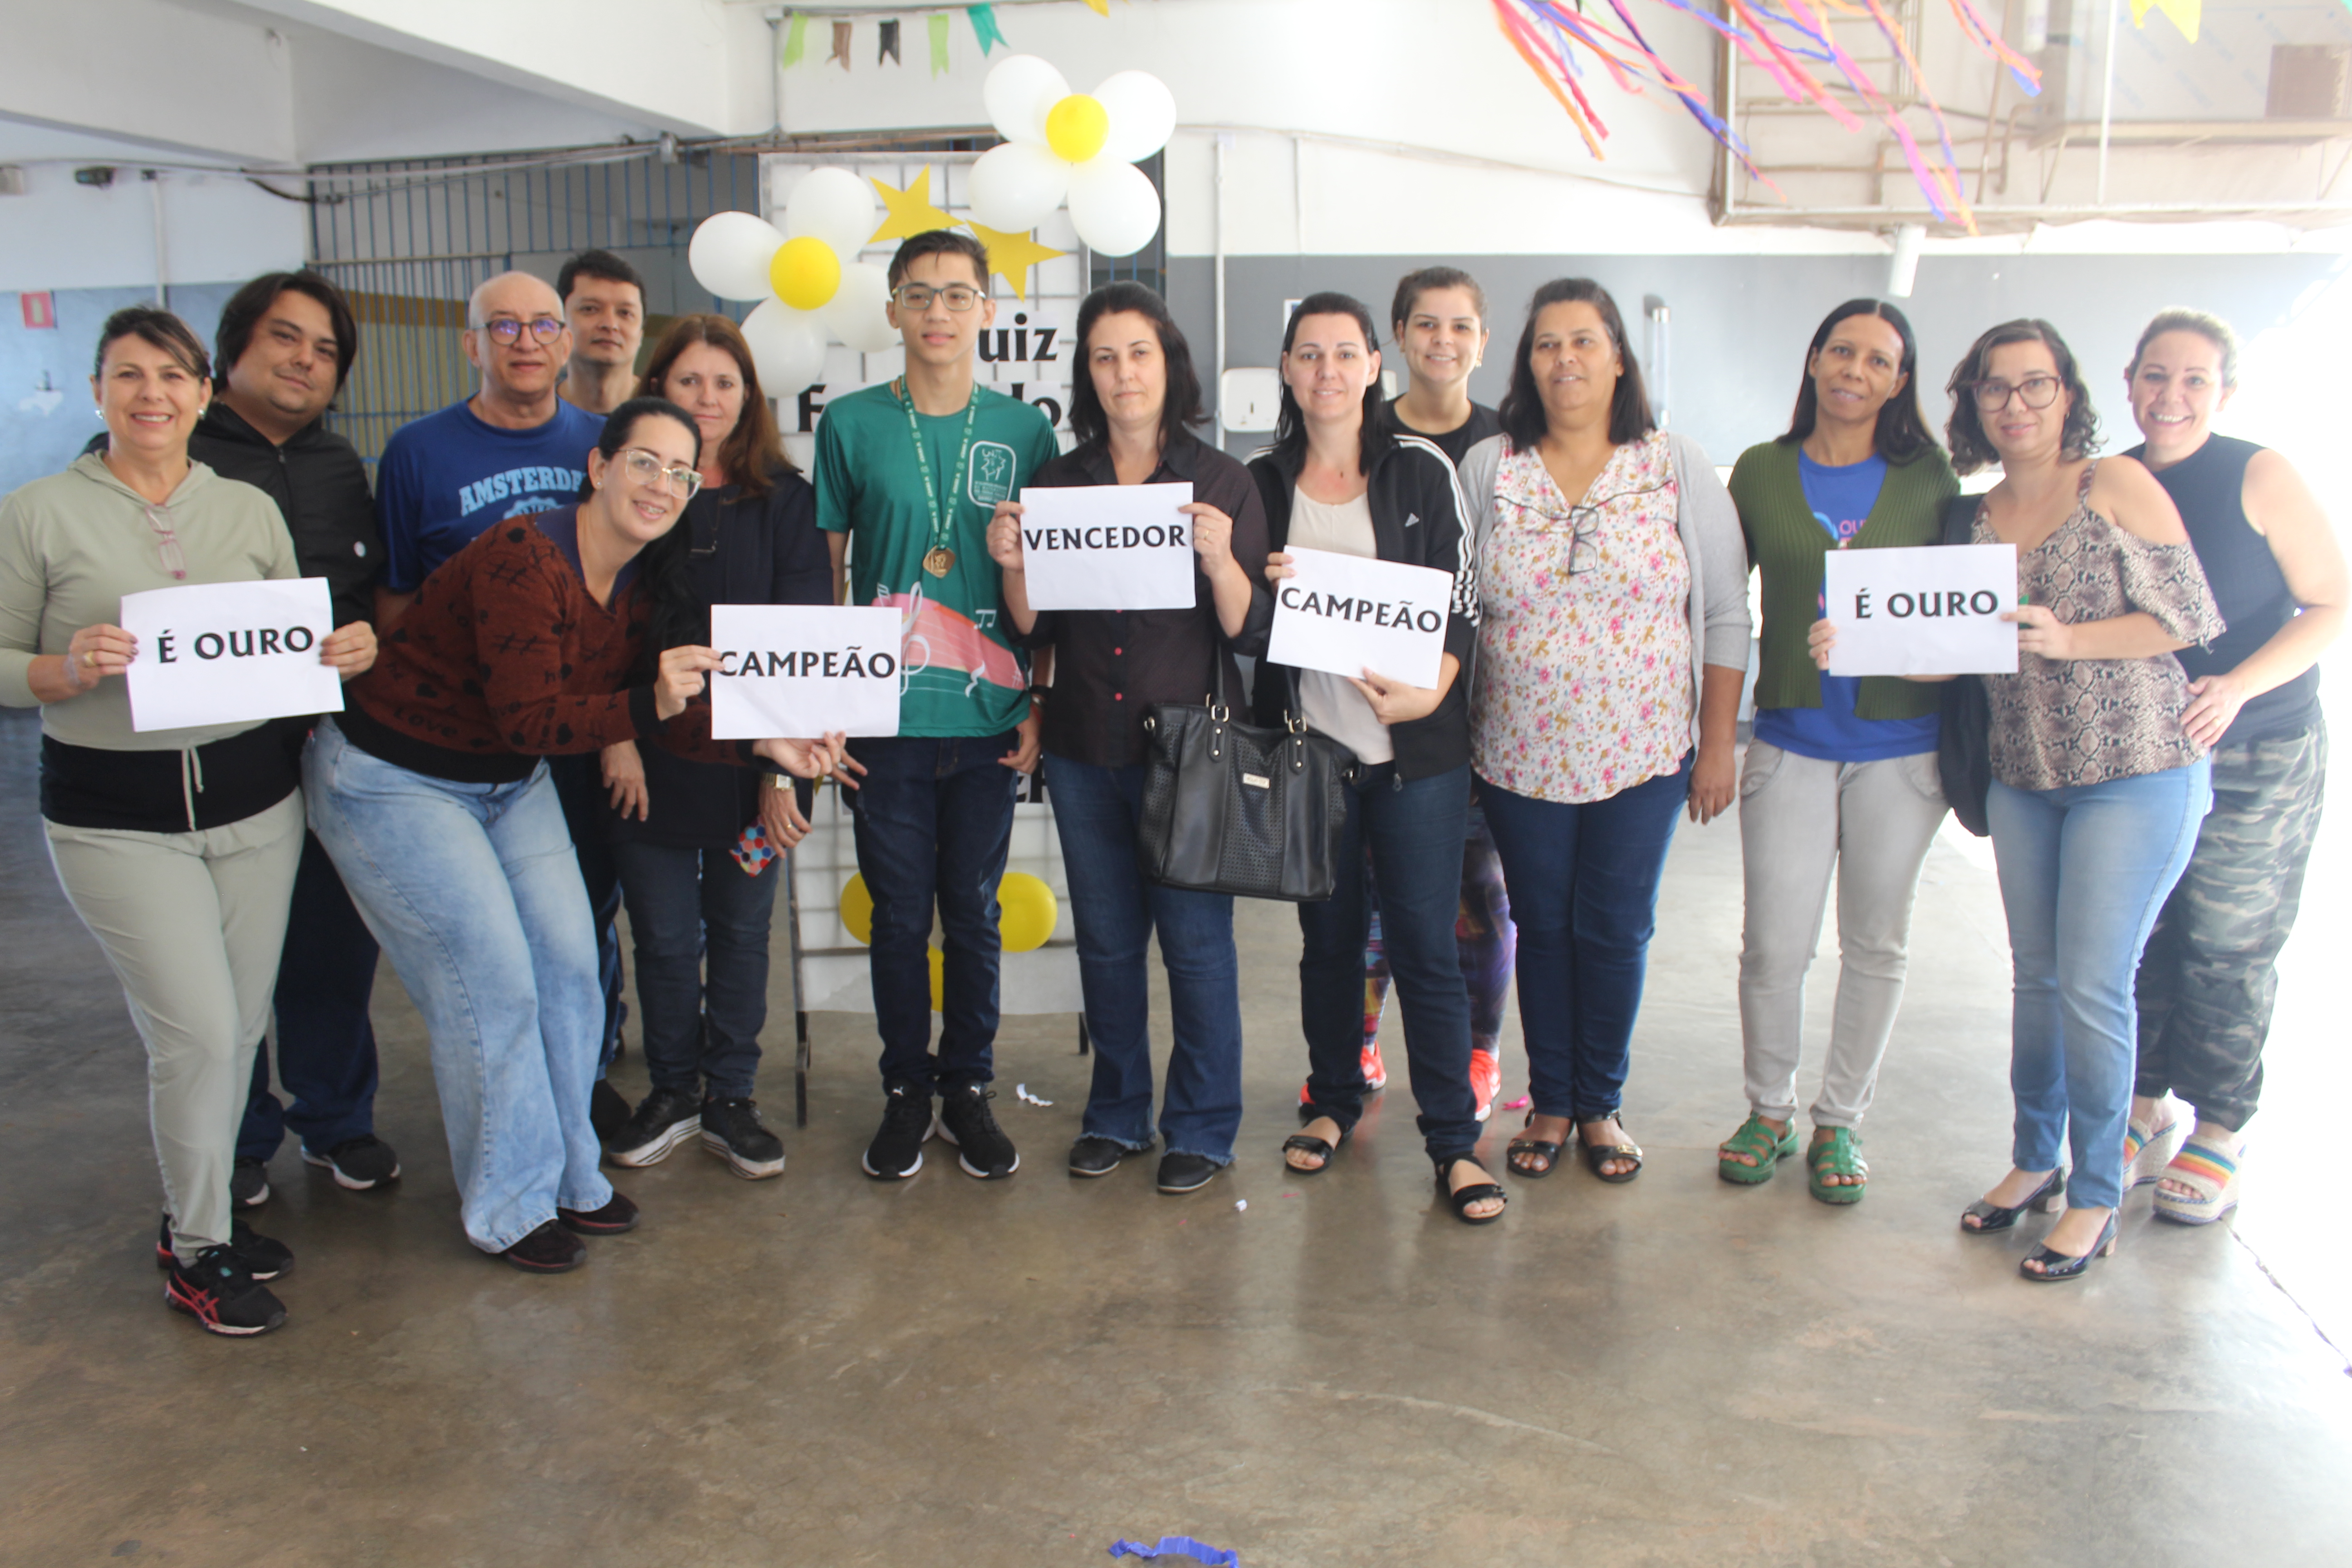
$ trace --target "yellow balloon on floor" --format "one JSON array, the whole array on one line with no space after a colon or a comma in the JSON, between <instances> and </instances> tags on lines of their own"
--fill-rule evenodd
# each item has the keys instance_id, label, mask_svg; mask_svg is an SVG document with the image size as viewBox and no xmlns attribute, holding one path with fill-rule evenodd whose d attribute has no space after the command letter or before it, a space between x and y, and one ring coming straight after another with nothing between
<instances>
[{"instance_id":1,"label":"yellow balloon on floor","mask_svg":"<svg viewBox=\"0 0 2352 1568\"><path fill-rule=\"evenodd\" d=\"M1058 901L1047 883L1029 873L1010 873L1002 878L999 889L1001 939L1004 951L1016 952L1032 951L1044 945L1053 935L1058 921Z\"/></svg>"},{"instance_id":2,"label":"yellow balloon on floor","mask_svg":"<svg viewBox=\"0 0 2352 1568\"><path fill-rule=\"evenodd\" d=\"M943 1013L944 987L944 953L940 948L928 948L928 959L931 1011Z\"/></svg>"},{"instance_id":3,"label":"yellow balloon on floor","mask_svg":"<svg viewBox=\"0 0 2352 1568\"><path fill-rule=\"evenodd\" d=\"M839 904L839 917L842 924L856 941L863 944L871 945L871 929L874 902L861 875L854 875L842 888Z\"/></svg>"}]
</instances>

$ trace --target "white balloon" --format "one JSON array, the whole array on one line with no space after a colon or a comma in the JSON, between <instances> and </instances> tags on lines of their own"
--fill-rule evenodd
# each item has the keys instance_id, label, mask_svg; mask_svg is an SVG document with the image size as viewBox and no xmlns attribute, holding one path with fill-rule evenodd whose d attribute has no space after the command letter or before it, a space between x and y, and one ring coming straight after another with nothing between
<instances>
[{"instance_id":1,"label":"white balloon","mask_svg":"<svg viewBox=\"0 0 2352 1568\"><path fill-rule=\"evenodd\" d=\"M1126 256L1141 248L1158 230L1161 215L1159 195L1149 178L1132 163L1101 155L1071 169L1068 195L1070 218L1078 238L1092 251L1106 256Z\"/></svg>"},{"instance_id":2,"label":"white balloon","mask_svg":"<svg viewBox=\"0 0 2352 1568\"><path fill-rule=\"evenodd\" d=\"M754 310L740 326L765 395L778 398L793 396L824 374L825 336L815 314L794 310L773 298Z\"/></svg>"},{"instance_id":3,"label":"white balloon","mask_svg":"<svg viewBox=\"0 0 2352 1568\"><path fill-rule=\"evenodd\" d=\"M1171 92L1158 78L1139 70L1126 70L1108 77L1091 94L1103 104L1108 117L1108 135L1098 156L1130 163L1140 161L1161 150L1174 132L1177 110Z\"/></svg>"},{"instance_id":4,"label":"white balloon","mask_svg":"<svg viewBox=\"0 0 2352 1568\"><path fill-rule=\"evenodd\" d=\"M698 226L688 245L689 271L703 287L720 299L738 300L765 300L773 295L768 270L775 252L784 242L784 236L775 226L748 213L730 211L713 215Z\"/></svg>"},{"instance_id":5,"label":"white balloon","mask_svg":"<svg viewBox=\"0 0 2352 1568\"><path fill-rule=\"evenodd\" d=\"M1046 143L1045 117L1054 105L1072 92L1063 74L1043 58L1014 54L992 67L983 82L983 101L989 120L1009 142L1040 145Z\"/></svg>"},{"instance_id":6,"label":"white balloon","mask_svg":"<svg viewBox=\"0 0 2352 1568\"><path fill-rule=\"evenodd\" d=\"M856 264L844 268L839 288L834 298L816 312L825 327L844 344L861 353L877 353L898 345L901 340L885 314L887 293L887 275L882 268L869 264Z\"/></svg>"},{"instance_id":7,"label":"white balloon","mask_svg":"<svg viewBox=\"0 0 2352 1568\"><path fill-rule=\"evenodd\" d=\"M784 232L793 237L812 237L824 240L845 264L854 259L877 228L875 192L866 180L846 169L826 165L808 171L793 188L786 203Z\"/></svg>"},{"instance_id":8,"label":"white balloon","mask_svg":"<svg viewBox=\"0 0 2352 1568\"><path fill-rule=\"evenodd\" d=\"M966 184L971 216L984 226L1010 232L1027 231L1061 205L1074 168L1043 144L1010 141L983 154L972 166Z\"/></svg>"}]
</instances>

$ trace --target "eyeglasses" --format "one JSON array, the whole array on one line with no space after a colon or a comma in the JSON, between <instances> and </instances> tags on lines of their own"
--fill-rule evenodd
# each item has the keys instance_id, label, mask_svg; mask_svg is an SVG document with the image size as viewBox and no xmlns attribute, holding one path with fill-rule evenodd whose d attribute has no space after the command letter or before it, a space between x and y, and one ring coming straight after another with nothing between
<instances>
[{"instance_id":1,"label":"eyeglasses","mask_svg":"<svg viewBox=\"0 0 2352 1568\"><path fill-rule=\"evenodd\" d=\"M565 323L552 316L540 316L527 322L514 318L497 318L478 328L503 345L511 346L519 342L527 325L531 336L540 342L551 342L565 330Z\"/></svg>"},{"instance_id":2,"label":"eyeglasses","mask_svg":"<svg viewBox=\"0 0 2352 1568\"><path fill-rule=\"evenodd\" d=\"M958 284L939 288L915 283L901 284L895 291L894 297L900 309L919 312L928 310L935 299L943 299L948 310L960 314L973 310L982 296L972 287Z\"/></svg>"},{"instance_id":3,"label":"eyeglasses","mask_svg":"<svg viewBox=\"0 0 2352 1568\"><path fill-rule=\"evenodd\" d=\"M665 466L659 456L642 448L626 448L617 455L630 477L640 484L651 487L658 481L667 481L671 489L689 500L697 494L702 483L702 476L695 468L687 465Z\"/></svg>"},{"instance_id":4,"label":"eyeglasses","mask_svg":"<svg viewBox=\"0 0 2352 1568\"><path fill-rule=\"evenodd\" d=\"M1524 508L1549 523L1568 525L1573 531L1570 554L1569 574L1578 575L1598 567L1598 533L1604 510L1619 500L1660 492L1666 487L1661 484L1612 493L1597 502L1571 504L1565 515L1533 508Z\"/></svg>"},{"instance_id":5,"label":"eyeglasses","mask_svg":"<svg viewBox=\"0 0 2352 1568\"><path fill-rule=\"evenodd\" d=\"M2063 384L2059 378L2046 375L2032 375L2015 384L1999 380L1981 380L1970 384L1977 408L1985 413L1998 413L2006 407L2013 395L2021 398L2029 411L2048 408L2055 400Z\"/></svg>"},{"instance_id":6,"label":"eyeglasses","mask_svg":"<svg viewBox=\"0 0 2352 1568\"><path fill-rule=\"evenodd\" d=\"M176 581L184 581L187 576L187 563L183 547L171 522L161 509L152 504L143 504L142 508L147 521L157 537L162 567Z\"/></svg>"}]
</instances>

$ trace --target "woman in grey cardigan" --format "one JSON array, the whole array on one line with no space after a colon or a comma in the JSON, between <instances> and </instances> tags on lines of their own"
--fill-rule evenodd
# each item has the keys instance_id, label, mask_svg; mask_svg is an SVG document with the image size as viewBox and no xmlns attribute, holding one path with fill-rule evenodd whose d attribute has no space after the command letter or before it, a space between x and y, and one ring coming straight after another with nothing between
<instances>
[{"instance_id":1,"label":"woman in grey cardigan","mask_svg":"<svg viewBox=\"0 0 2352 1568\"><path fill-rule=\"evenodd\" d=\"M1681 812L1704 824L1726 809L1735 795L1735 725L1749 645L1746 555L1736 511L1697 445L1657 429L1614 300L1591 279L1559 279L1538 289L1515 355L1501 435L1473 447L1461 470L1478 539L1483 618L1471 703L1473 765L1519 930L1517 984L1533 1101L1525 1133L1508 1145L1511 1169L1528 1178L1549 1174L1572 1135L1601 1181L1631 1182L1643 1163L1619 1113L1664 858Z\"/></svg>"}]
</instances>

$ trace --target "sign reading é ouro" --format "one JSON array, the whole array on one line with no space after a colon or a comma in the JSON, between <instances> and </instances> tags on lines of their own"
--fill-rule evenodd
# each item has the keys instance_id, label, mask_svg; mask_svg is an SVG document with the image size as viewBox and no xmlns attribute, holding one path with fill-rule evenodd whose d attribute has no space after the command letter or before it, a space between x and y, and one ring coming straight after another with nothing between
<instances>
[{"instance_id":1,"label":"sign reading \u00e9 ouro","mask_svg":"<svg viewBox=\"0 0 2352 1568\"><path fill-rule=\"evenodd\" d=\"M320 645L334 628L330 587L322 577L172 587L127 595L121 601L120 624L137 642L139 651L124 674L135 732L229 724L343 710L342 682L335 670L320 662Z\"/></svg>"},{"instance_id":2,"label":"sign reading \u00e9 ouro","mask_svg":"<svg viewBox=\"0 0 2352 1568\"><path fill-rule=\"evenodd\" d=\"M2014 673L2018 667L2017 624L1999 618L2018 605L2016 547L2010 543L1832 551L1824 559L1825 616L1837 626L1827 673L1837 677Z\"/></svg>"}]
</instances>

